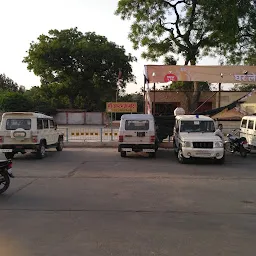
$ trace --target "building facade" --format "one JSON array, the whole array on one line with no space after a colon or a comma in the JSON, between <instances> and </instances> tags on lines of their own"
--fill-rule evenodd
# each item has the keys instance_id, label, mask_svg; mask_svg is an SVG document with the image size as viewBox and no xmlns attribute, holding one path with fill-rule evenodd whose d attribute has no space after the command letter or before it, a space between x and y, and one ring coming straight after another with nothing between
<instances>
[{"instance_id":1,"label":"building facade","mask_svg":"<svg viewBox=\"0 0 256 256\"><path fill-rule=\"evenodd\" d=\"M152 113L166 115L172 115L176 107L181 107L185 109L186 113L188 113L188 102L186 94L192 94L192 92L186 92L186 93L179 91L150 91L150 97L152 104ZM248 94L248 92L221 91L220 95L219 92L215 91L206 91L208 92L202 91L200 97L199 101L197 105L197 112L201 112L228 105L233 102ZM242 110L248 113L248 114L252 114L256 113L256 93L253 93L252 96L248 97L244 103L240 106ZM154 105L155 107L155 113L154 110ZM147 106L146 109L147 112Z\"/></svg>"}]
</instances>

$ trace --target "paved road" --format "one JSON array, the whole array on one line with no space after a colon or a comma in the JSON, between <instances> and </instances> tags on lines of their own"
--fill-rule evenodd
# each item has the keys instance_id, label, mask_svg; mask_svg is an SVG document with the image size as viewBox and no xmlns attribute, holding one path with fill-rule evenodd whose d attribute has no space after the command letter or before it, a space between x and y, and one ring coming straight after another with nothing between
<instances>
[{"instance_id":1,"label":"paved road","mask_svg":"<svg viewBox=\"0 0 256 256\"><path fill-rule=\"evenodd\" d=\"M256 155L250 155L246 160L238 156L227 156L227 162L224 166L213 165L208 162L185 165L178 164L172 151L165 150L159 151L156 159L150 159L142 155L133 155L122 159L114 149L95 149L66 149L62 152L50 152L45 160L36 160L33 155L19 156L14 162L16 179L12 180L11 187L5 195L0 196L0 255L18 256L59 256L82 255L91 256L120 255L135 256L161 256L228 255L255 255L256 243L256 172L255 167Z\"/></svg>"}]
</instances>

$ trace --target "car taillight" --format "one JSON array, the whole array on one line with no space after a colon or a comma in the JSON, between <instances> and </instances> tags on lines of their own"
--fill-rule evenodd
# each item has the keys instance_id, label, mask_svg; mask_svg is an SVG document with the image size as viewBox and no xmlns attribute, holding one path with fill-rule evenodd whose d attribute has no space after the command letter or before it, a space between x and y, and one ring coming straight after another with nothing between
<instances>
[{"instance_id":1,"label":"car taillight","mask_svg":"<svg viewBox=\"0 0 256 256\"><path fill-rule=\"evenodd\" d=\"M119 142L123 142L123 136L119 136Z\"/></svg>"},{"instance_id":2,"label":"car taillight","mask_svg":"<svg viewBox=\"0 0 256 256\"><path fill-rule=\"evenodd\" d=\"M1 135L0 138L0 143L3 143L4 139Z\"/></svg>"},{"instance_id":3,"label":"car taillight","mask_svg":"<svg viewBox=\"0 0 256 256\"><path fill-rule=\"evenodd\" d=\"M155 142L155 136L150 136L150 142Z\"/></svg>"},{"instance_id":4,"label":"car taillight","mask_svg":"<svg viewBox=\"0 0 256 256\"><path fill-rule=\"evenodd\" d=\"M32 140L35 144L38 140L37 136L33 136L32 139Z\"/></svg>"}]
</instances>

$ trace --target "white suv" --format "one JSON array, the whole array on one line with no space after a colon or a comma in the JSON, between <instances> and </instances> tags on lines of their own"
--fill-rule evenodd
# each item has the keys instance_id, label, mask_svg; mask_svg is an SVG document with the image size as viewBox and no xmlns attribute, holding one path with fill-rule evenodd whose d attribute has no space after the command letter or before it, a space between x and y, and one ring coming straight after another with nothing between
<instances>
[{"instance_id":1,"label":"white suv","mask_svg":"<svg viewBox=\"0 0 256 256\"><path fill-rule=\"evenodd\" d=\"M224 163L225 159L224 149L224 145L220 137L219 137L214 134L215 130L215 124L213 119L209 117L205 116L191 115L180 115L176 117L174 131L174 136L173 143L178 160L180 163L184 163L190 158L211 158L215 159L219 163Z\"/></svg>"},{"instance_id":2,"label":"white suv","mask_svg":"<svg viewBox=\"0 0 256 256\"><path fill-rule=\"evenodd\" d=\"M4 153L7 159L13 158L15 154L19 153L19 152L23 154L27 152L35 151L38 158L45 158L46 148L56 148L58 152L63 150L63 133L57 130L57 126L53 119L53 117L38 113L28 112L8 112L3 114L1 123L0 128L0 152Z\"/></svg>"}]
</instances>

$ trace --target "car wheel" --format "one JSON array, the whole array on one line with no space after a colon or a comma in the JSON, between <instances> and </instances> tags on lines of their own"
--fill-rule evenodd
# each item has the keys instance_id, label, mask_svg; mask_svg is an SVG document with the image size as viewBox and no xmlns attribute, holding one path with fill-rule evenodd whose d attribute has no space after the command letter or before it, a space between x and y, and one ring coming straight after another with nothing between
<instances>
[{"instance_id":1,"label":"car wheel","mask_svg":"<svg viewBox=\"0 0 256 256\"><path fill-rule=\"evenodd\" d=\"M13 159L15 154L16 153L10 152L6 153L5 154L6 159Z\"/></svg>"},{"instance_id":2,"label":"car wheel","mask_svg":"<svg viewBox=\"0 0 256 256\"><path fill-rule=\"evenodd\" d=\"M41 142L37 151L37 158L39 159L43 159L46 155L46 147L45 142Z\"/></svg>"},{"instance_id":3,"label":"car wheel","mask_svg":"<svg viewBox=\"0 0 256 256\"><path fill-rule=\"evenodd\" d=\"M150 158L155 158L156 156L156 152L150 152L149 155Z\"/></svg>"},{"instance_id":4,"label":"car wheel","mask_svg":"<svg viewBox=\"0 0 256 256\"><path fill-rule=\"evenodd\" d=\"M220 159L215 159L215 162L218 164L224 164L225 162L225 156L224 156Z\"/></svg>"},{"instance_id":5,"label":"car wheel","mask_svg":"<svg viewBox=\"0 0 256 256\"><path fill-rule=\"evenodd\" d=\"M177 156L179 163L183 164L186 163L186 159L183 155L182 150L182 148L179 148L178 151Z\"/></svg>"},{"instance_id":6,"label":"car wheel","mask_svg":"<svg viewBox=\"0 0 256 256\"><path fill-rule=\"evenodd\" d=\"M120 157L126 157L126 152L125 151L121 151L120 155L122 156Z\"/></svg>"},{"instance_id":7,"label":"car wheel","mask_svg":"<svg viewBox=\"0 0 256 256\"><path fill-rule=\"evenodd\" d=\"M58 143L56 149L58 151L62 151L64 147L64 143L63 138L60 137L58 141Z\"/></svg>"}]
</instances>

